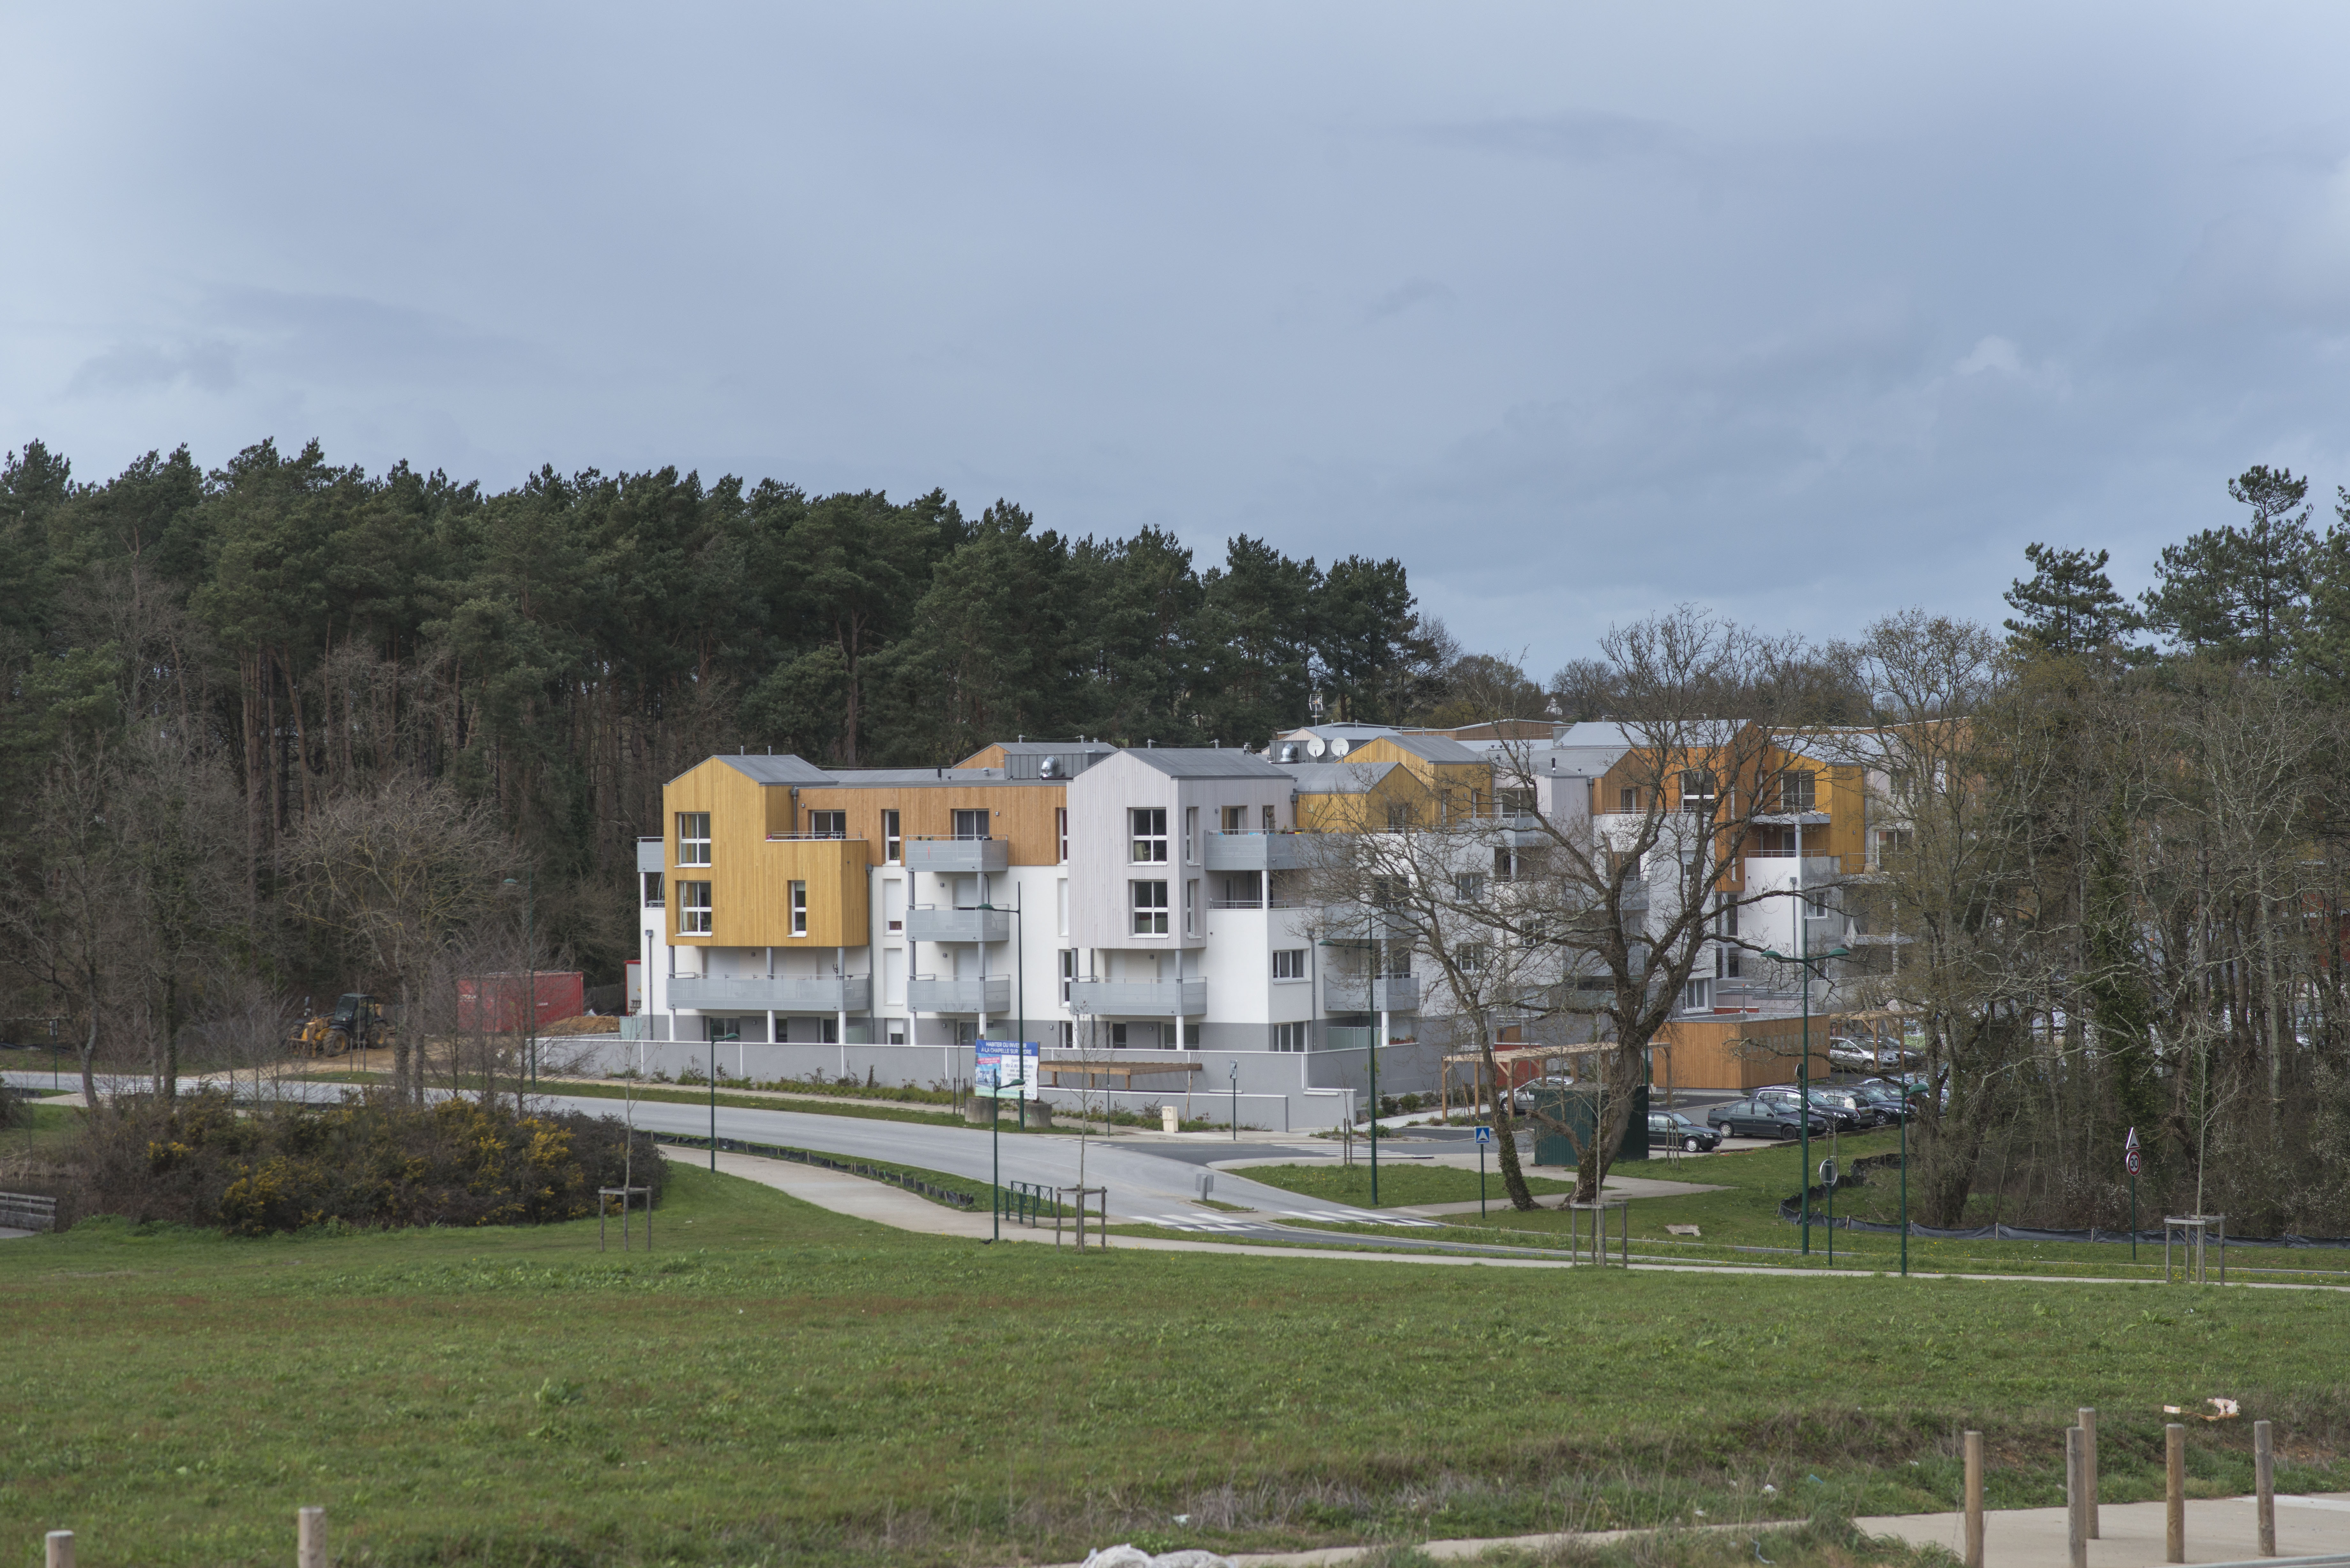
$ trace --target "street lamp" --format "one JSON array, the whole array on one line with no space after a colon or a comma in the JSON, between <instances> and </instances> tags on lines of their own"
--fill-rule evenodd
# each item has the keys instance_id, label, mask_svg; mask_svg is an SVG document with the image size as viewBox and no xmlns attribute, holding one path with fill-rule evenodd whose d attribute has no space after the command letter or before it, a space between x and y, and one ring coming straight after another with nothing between
<instances>
[{"instance_id":1,"label":"street lamp","mask_svg":"<svg viewBox=\"0 0 2350 1568\"><path fill-rule=\"evenodd\" d=\"M1809 988L1813 965L1850 955L1848 948L1839 946L1817 956L1803 952L1791 956L1765 949L1762 956L1773 961L1797 964L1804 970L1802 995L1802 1055L1799 1062L1799 1135L1801 1142L1801 1178L1804 1181L1800 1224L1802 1254L1809 1255L1809 1193L1812 1180L1808 1149L1812 1107L1809 1099ZM1799 903L1798 924L1799 946L1807 946Z\"/></svg>"},{"instance_id":2,"label":"street lamp","mask_svg":"<svg viewBox=\"0 0 2350 1568\"><path fill-rule=\"evenodd\" d=\"M1237 1084L1238 1076L1238 1065L1236 1061L1229 1064L1229 1074L1232 1086L1232 1140L1237 1142L1238 1091Z\"/></svg>"}]
</instances>

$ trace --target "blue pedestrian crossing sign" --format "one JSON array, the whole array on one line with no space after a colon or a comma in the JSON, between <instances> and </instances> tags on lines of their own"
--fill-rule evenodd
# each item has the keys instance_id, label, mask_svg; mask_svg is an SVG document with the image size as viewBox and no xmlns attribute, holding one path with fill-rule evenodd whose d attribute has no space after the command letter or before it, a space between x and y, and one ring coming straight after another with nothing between
<instances>
[{"instance_id":1,"label":"blue pedestrian crossing sign","mask_svg":"<svg viewBox=\"0 0 2350 1568\"><path fill-rule=\"evenodd\" d=\"M1489 1126L1480 1126L1475 1128L1475 1140L1480 1147L1490 1145L1492 1140L1492 1128Z\"/></svg>"}]
</instances>

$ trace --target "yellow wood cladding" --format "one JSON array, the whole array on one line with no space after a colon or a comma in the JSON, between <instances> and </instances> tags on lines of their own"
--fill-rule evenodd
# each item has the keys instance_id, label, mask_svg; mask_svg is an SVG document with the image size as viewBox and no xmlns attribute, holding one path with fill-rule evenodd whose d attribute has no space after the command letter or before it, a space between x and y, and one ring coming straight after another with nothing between
<instances>
[{"instance_id":1,"label":"yellow wood cladding","mask_svg":"<svg viewBox=\"0 0 2350 1568\"><path fill-rule=\"evenodd\" d=\"M672 941L686 945L778 948L864 946L870 940L866 845L851 839L769 839L767 794L790 795L787 788L762 785L718 759L710 759L666 786L664 796L669 888L666 907ZM705 866L681 865L678 820L681 814L708 813L711 820L711 863ZM688 935L681 929L686 912L683 883L711 884L712 931ZM790 884L796 880L806 884L806 931L795 935Z\"/></svg>"},{"instance_id":2,"label":"yellow wood cladding","mask_svg":"<svg viewBox=\"0 0 2350 1568\"><path fill-rule=\"evenodd\" d=\"M868 842L870 865L883 859L882 812L894 809L900 814L900 832L906 839L953 836L955 810L988 810L988 836L1006 841L1008 859L1014 865L1055 865L1060 860L1056 814L1066 806L1066 784L991 781L904 787L879 786L803 786L798 796L798 822L788 828L777 821L773 831L807 832L809 811L844 811L847 835ZM775 789L784 815L790 814L789 791Z\"/></svg>"},{"instance_id":3,"label":"yellow wood cladding","mask_svg":"<svg viewBox=\"0 0 2350 1568\"><path fill-rule=\"evenodd\" d=\"M1418 824L1434 821L1435 799L1423 778L1399 766L1387 772L1367 791L1339 794L1299 793L1296 805L1296 825L1301 831L1349 833L1388 832L1394 810L1401 809Z\"/></svg>"}]
</instances>

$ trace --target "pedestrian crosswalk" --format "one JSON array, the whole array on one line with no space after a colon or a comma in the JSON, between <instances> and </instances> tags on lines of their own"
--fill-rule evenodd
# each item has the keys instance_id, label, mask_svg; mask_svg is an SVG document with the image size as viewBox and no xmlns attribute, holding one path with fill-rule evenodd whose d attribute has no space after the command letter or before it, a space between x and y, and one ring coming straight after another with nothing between
<instances>
[{"instance_id":1,"label":"pedestrian crosswalk","mask_svg":"<svg viewBox=\"0 0 2350 1568\"><path fill-rule=\"evenodd\" d=\"M1440 1227L1442 1221L1419 1217L1351 1210L1324 1209L1307 1210L1280 1210L1275 1217L1197 1213L1137 1215L1138 1222L1188 1231L1229 1233L1254 1230L1282 1219L1304 1220L1328 1224L1357 1224L1425 1228Z\"/></svg>"}]
</instances>

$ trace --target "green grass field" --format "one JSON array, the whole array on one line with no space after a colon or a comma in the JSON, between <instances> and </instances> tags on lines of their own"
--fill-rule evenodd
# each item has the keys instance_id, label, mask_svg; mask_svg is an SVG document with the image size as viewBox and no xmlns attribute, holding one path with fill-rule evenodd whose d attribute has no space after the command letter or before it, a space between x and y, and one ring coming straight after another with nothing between
<instances>
[{"instance_id":1,"label":"green grass field","mask_svg":"<svg viewBox=\"0 0 2350 1568\"><path fill-rule=\"evenodd\" d=\"M597 1253L592 1224L244 1241L94 1221L64 1235L0 1244L0 1304L12 1343L0 1378L8 1459L0 1487L0 1539L28 1558L44 1529L76 1528L86 1565L280 1562L296 1505L326 1503L345 1560L402 1563L1012 1563L1067 1561L1110 1541L1261 1548L1730 1518L1946 1508L1958 1489L1955 1433L1970 1425L1991 1434L1993 1505L2055 1501L2063 1427L2076 1403L2102 1407L2108 1498L2158 1494L2160 1405L2240 1398L2245 1422L2196 1432L2190 1469L2202 1491L2248 1485L2250 1418L2280 1422L2286 1488L2337 1487L2350 1312L2325 1293L1439 1268L1118 1250L1090 1255L921 1238L851 1220L687 1163L676 1169L654 1256Z\"/></svg>"}]
</instances>

